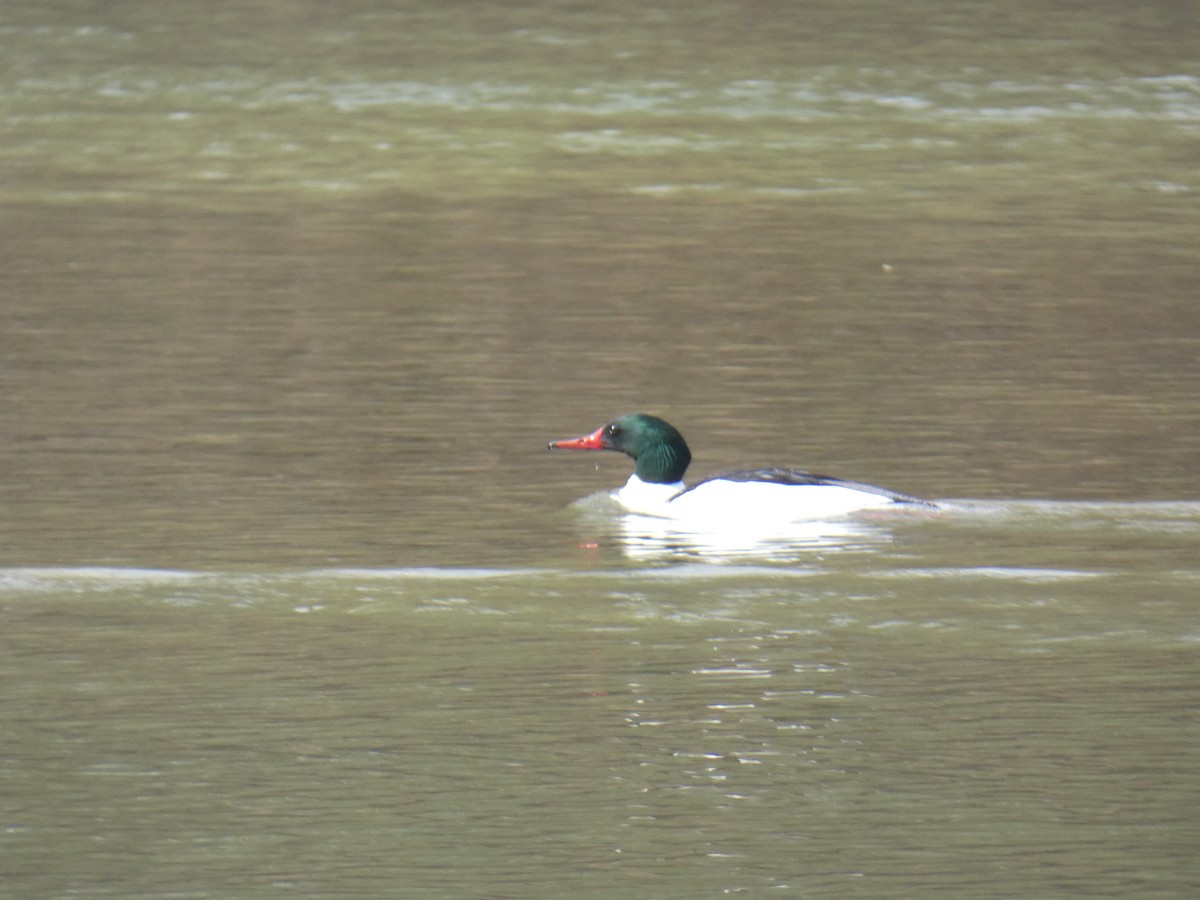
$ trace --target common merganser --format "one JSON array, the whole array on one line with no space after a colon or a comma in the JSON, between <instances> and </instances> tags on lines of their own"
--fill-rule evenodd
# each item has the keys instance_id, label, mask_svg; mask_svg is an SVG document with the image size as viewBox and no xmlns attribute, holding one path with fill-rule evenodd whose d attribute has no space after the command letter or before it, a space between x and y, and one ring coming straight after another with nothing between
<instances>
[{"instance_id":1,"label":"common merganser","mask_svg":"<svg viewBox=\"0 0 1200 900\"><path fill-rule=\"evenodd\" d=\"M935 509L934 503L875 486L838 479L789 468L769 468L734 471L715 475L687 487L682 479L691 461L691 452L679 431L661 418L640 412L620 417L591 433L573 439L548 442L549 449L614 450L627 454L635 461L635 470L624 486L611 495L628 512L661 517L729 524L741 521L793 521L838 516L859 510L906 504Z\"/></svg>"}]
</instances>

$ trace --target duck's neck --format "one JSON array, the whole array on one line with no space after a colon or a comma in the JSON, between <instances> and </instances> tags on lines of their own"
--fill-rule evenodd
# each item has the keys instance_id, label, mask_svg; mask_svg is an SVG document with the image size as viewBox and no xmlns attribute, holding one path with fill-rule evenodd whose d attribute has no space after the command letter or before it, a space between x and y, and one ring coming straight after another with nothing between
<instances>
[{"instance_id":1,"label":"duck's neck","mask_svg":"<svg viewBox=\"0 0 1200 900\"><path fill-rule=\"evenodd\" d=\"M639 453L636 458L635 475L641 482L659 485L681 485L691 459L690 452L686 444L681 441L677 444L665 442L657 444L652 448Z\"/></svg>"}]
</instances>

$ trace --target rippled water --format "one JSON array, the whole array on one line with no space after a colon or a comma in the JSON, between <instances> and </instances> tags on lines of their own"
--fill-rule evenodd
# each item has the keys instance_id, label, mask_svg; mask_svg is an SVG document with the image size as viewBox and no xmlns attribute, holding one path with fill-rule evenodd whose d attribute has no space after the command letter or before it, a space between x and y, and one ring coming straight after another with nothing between
<instances>
[{"instance_id":1,"label":"rippled water","mask_svg":"<svg viewBox=\"0 0 1200 900\"><path fill-rule=\"evenodd\" d=\"M4 815L8 880L25 895L344 896L702 896L768 892L825 896L1188 895L1200 874L1192 850L1196 825L1197 569L1181 550L1195 547L1196 507L1167 511L1177 528L1155 528L1150 510L1049 511L1071 546L1035 559L1020 550L1024 525L979 522L965 533L906 534L889 548L817 555L791 567L695 564L657 569L333 570L259 576L125 570L8 570L0 576L8 734ZM1140 545L1126 568L1095 548L1117 540ZM1168 564L1155 576L1136 568L1152 556ZM993 549L965 555L952 548L978 541Z\"/></svg>"},{"instance_id":2,"label":"rippled water","mask_svg":"<svg viewBox=\"0 0 1200 900\"><path fill-rule=\"evenodd\" d=\"M0 20L0 350L0 785L0 894L24 897L720 897L1194 896L1197 890L1197 586L1200 347L1197 18L1187 3L1071 4L710 3L596 7L277 2L219 4L197 16L175 4L8 3ZM938 512L809 523L788 534L686 533L616 516L597 494L625 481L630 464L615 454L550 455L545 445L641 408L682 428L696 456L691 477L752 465L796 465L943 501Z\"/></svg>"},{"instance_id":3,"label":"rippled water","mask_svg":"<svg viewBox=\"0 0 1200 900\"><path fill-rule=\"evenodd\" d=\"M793 13L759 5L708 3L703 11L629 6L568 10L554 4L468 13L413 5L346 4L334 17L316 3L231 5L200 23L137 3L117 3L92 16L18 4L0 30L9 72L2 94L8 138L0 156L11 177L8 193L117 198L169 192L211 205L230 192L342 194L394 190L462 197L552 191L739 191L789 197L828 192L887 192L902 178L909 190L936 191L979 175L1032 178L1072 164L1129 191L1194 193L1195 173L1182 163L1200 123L1200 78L1194 70L1195 17L1164 1L1087 17L1026 2L998 11L984 4L894 10L887 3L817 4Z\"/></svg>"}]
</instances>

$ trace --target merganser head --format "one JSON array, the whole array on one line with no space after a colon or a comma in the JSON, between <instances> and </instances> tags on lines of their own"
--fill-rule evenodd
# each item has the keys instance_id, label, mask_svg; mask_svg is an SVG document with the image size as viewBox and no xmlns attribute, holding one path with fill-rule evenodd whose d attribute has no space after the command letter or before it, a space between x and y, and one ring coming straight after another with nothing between
<instances>
[{"instance_id":1,"label":"merganser head","mask_svg":"<svg viewBox=\"0 0 1200 900\"><path fill-rule=\"evenodd\" d=\"M550 442L547 447L556 449L614 450L625 453L635 461L635 473L642 482L669 484L681 482L691 459L690 450L679 431L661 418L642 413L635 413L619 417L592 433L574 439Z\"/></svg>"}]
</instances>

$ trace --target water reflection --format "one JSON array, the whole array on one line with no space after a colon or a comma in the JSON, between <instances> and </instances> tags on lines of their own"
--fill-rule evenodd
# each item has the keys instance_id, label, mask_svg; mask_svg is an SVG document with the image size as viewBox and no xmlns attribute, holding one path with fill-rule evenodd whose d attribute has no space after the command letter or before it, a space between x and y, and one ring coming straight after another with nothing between
<instances>
[{"instance_id":1,"label":"water reflection","mask_svg":"<svg viewBox=\"0 0 1200 900\"><path fill-rule=\"evenodd\" d=\"M816 552L873 550L889 545L893 539L893 524L917 521L943 513L942 509L921 509L873 510L829 518L789 521L735 520L678 520L627 512L606 492L599 492L571 504L579 519L578 526L585 540L615 544L627 559L640 562L661 562L684 559L701 559L708 562L766 561L783 562L800 560Z\"/></svg>"},{"instance_id":2,"label":"water reflection","mask_svg":"<svg viewBox=\"0 0 1200 900\"><path fill-rule=\"evenodd\" d=\"M596 893L597 878L628 879L610 893L642 897L646 884L679 884L672 896L788 894L820 897L1051 896L1069 866L1080 896L1141 896L1153 872L1166 896L1188 896L1195 818L1195 552L1196 509L1051 509L1044 533L1033 508L966 513L898 560L831 553L823 566L630 566L610 571L352 570L247 574L86 569L0 570L8 806L0 847L12 865L13 896L185 896L199 882L233 896L268 896L285 880L304 896L378 896L380 883L411 885L411 896L553 897ZM1117 546L1131 523L1156 539L1157 553L1144 546L1134 568L1106 553L1104 574L1091 574L1097 547ZM994 563L997 544L1019 547L1024 570L967 567L973 527ZM1053 547L1061 568L1047 579L1034 547L1083 525L1087 543ZM1189 524L1188 554L1174 559L1171 536ZM498 871L519 889L493 891ZM1126 877L1107 862L1132 860Z\"/></svg>"},{"instance_id":3,"label":"water reflection","mask_svg":"<svg viewBox=\"0 0 1200 900\"><path fill-rule=\"evenodd\" d=\"M846 516L789 522L736 521L698 524L627 512L606 492L599 492L571 503L579 533L585 544L614 545L627 560L649 563L689 560L723 564L743 562L795 562L819 556L824 562L843 552L883 552L896 547L901 535L938 559L942 553L954 562L932 570L942 574L959 572L961 564L970 563L972 573L1013 570L1007 560L1011 552L1038 562L1035 568L1016 566L1017 571L1038 573L1039 578L1054 578L1063 554L1094 553L1095 542L1115 531L1125 536L1125 545L1106 549L1099 557L1110 560L1133 557L1150 546L1180 554L1181 565L1187 562L1191 542L1200 532L1200 503L1183 501L1135 503L1032 501L937 500L937 508L900 507L895 509L863 511ZM906 578L928 573L905 566L900 570Z\"/></svg>"},{"instance_id":4,"label":"water reflection","mask_svg":"<svg viewBox=\"0 0 1200 900\"><path fill-rule=\"evenodd\" d=\"M716 526L693 529L665 519L634 514L623 516L619 521L619 538L622 549L630 559L646 561L685 556L717 560L747 558L782 561L792 560L816 550L845 549L861 549L886 540L885 533L856 521L811 521L787 523L780 528L765 529Z\"/></svg>"}]
</instances>

